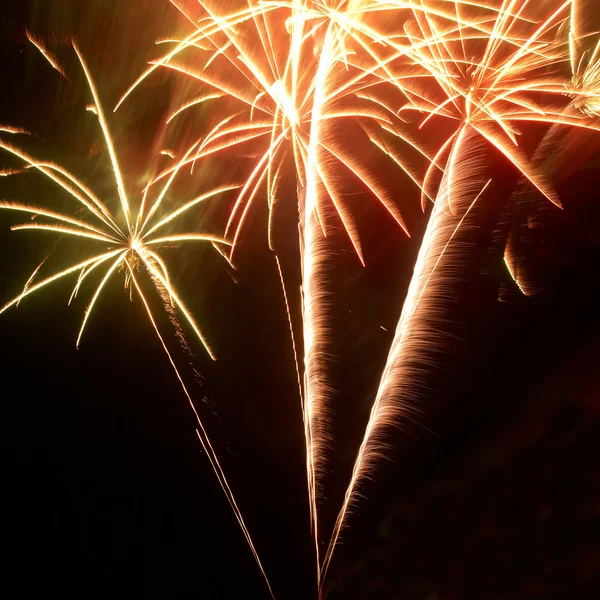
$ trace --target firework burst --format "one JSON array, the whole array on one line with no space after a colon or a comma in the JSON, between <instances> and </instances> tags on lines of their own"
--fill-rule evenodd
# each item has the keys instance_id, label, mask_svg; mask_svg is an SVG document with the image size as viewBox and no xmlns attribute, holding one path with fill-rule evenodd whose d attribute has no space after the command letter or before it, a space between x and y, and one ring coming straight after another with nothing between
<instances>
[{"instance_id":1,"label":"firework burst","mask_svg":"<svg viewBox=\"0 0 600 600\"><path fill-rule=\"evenodd\" d=\"M83 333L107 283L119 273L124 274L125 289L133 296L134 289L139 296L154 330L182 387L197 422L197 435L248 543L272 595L269 583L234 496L189 393L157 324L140 282L142 275L148 277L165 307L170 318L179 330L177 316L181 315L211 358L215 359L214 353L197 323L172 282L167 263L161 255L161 249L177 247L186 242L207 242L215 245L230 245L224 237L206 232L182 232L163 234L167 225L176 225L180 217L204 201L240 187L236 185L220 186L179 205L174 209L165 210L165 199L179 168L175 169L157 195L151 199L147 191L142 196L136 207L132 206L123 178L114 144L97 90L81 52L74 43L74 48L90 88L94 103L88 109L97 116L109 155L119 200L118 210L113 211L78 178L60 165L36 159L15 145L0 140L0 148L25 162L28 168L36 169L62 188L85 214L87 218L79 218L40 206L4 201L0 203L0 209L31 214L36 221L13 226L12 230L28 230L54 233L66 238L76 238L85 243L87 258L58 271L52 275L37 281L38 272L47 259L37 267L27 281L21 293L0 308L0 314L30 295L46 289L50 284L72 275L77 277L69 303L76 297L85 281L99 274L99 282L84 313L76 344L79 346ZM57 61L36 39L34 44L58 71ZM3 126L2 131L13 134L26 133L20 130Z\"/></svg>"},{"instance_id":2,"label":"firework burst","mask_svg":"<svg viewBox=\"0 0 600 600\"><path fill-rule=\"evenodd\" d=\"M414 111L423 116L418 129L423 129L437 118L456 122L457 127L439 148L426 173L422 189L422 204L424 209L428 199L436 197L436 201L391 348L347 492L325 557L323 571L327 569L349 510L357 501L358 490L363 482L372 475L376 462L385 452L384 429L402 420L415 393L419 372L411 367L412 354L423 356L425 341L413 339L411 332L418 331L427 317L420 311L425 297L427 306L435 305L435 289L448 284L437 267L439 243L440 220L445 213L461 214L458 205L469 187L465 174L474 143L482 139L501 153L520 172L524 179L558 207L561 203L546 174L539 167L540 160L530 161L518 145L519 123L526 122L597 129L597 125L571 105L557 104L565 94L565 80L559 70L569 59L568 40L559 35L569 17L570 1L540 9L528 1L506 0L498 7L469 2L444 2L454 10L441 10L422 0L413 2L412 17L404 22L403 31L412 42L411 59L431 77L403 83L402 90L409 101L400 111ZM425 336L426 344L435 346L435 340Z\"/></svg>"},{"instance_id":3,"label":"firework burst","mask_svg":"<svg viewBox=\"0 0 600 600\"><path fill-rule=\"evenodd\" d=\"M12 229L58 233L85 243L90 256L39 281L44 262L31 274L20 294L0 309L0 313L29 295L69 275L78 276L71 300L94 275L100 278L83 317L77 345L108 281L123 273L127 290L138 294L195 413L193 404L156 323L139 280L148 278L172 319L181 314L212 358L213 352L172 282L162 249L193 241L207 241L233 262L254 207L265 199L269 209L268 240L277 260L294 348L305 431L307 485L320 591L350 509L356 505L363 482L371 477L386 448L386 430L411 414L420 378L440 342L434 323L442 318L442 301L454 281L457 263L464 258L456 243L486 187L480 156L485 145L494 149L520 173L522 183L560 207L560 201L550 179L547 154L561 125L597 131L600 112L600 42L589 45L580 25L579 2L523 0L242 0L225 7L217 0L169 0L192 27L190 34L160 41L171 49L153 62L124 95L117 107L145 80L158 70L181 74L194 93L173 110L166 122L176 124L188 116L193 136L161 152L173 161L146 186L138 203L130 202L103 109L85 63L76 49L90 87L113 170L119 204L113 211L69 171L53 163L39 161L19 148L0 139L0 147L51 179L76 201L86 218L23 203L1 202L2 209L33 214L37 220ZM366 264L358 224L347 197L348 184L373 196L407 232L400 207L368 165L368 146L392 167L399 167L420 190L422 207L431 215L351 478L323 560L319 548L318 498L327 466L332 414L328 367L330 356L330 233L340 224L362 265ZM284 178L295 184L301 268L302 347L296 345L291 304L278 253L276 215L284 199ZM167 210L167 196L175 178L204 158L237 158L236 170L246 169L241 186L223 186ZM226 191L236 194L224 236L185 231L167 236L162 233L197 204ZM198 435L264 576L263 570L232 493L197 413ZM518 145L523 123L555 126L531 157ZM506 245L505 262L512 277L526 295L533 289L517 272L518 251L512 237ZM442 122L450 123L450 132L431 155L420 141ZM65 71L39 39L27 35L55 70ZM2 134L26 133L3 126Z\"/></svg>"},{"instance_id":4,"label":"firework burst","mask_svg":"<svg viewBox=\"0 0 600 600\"><path fill-rule=\"evenodd\" d=\"M272 2L242 2L240 10L225 10L216 2L202 2L197 16L173 2L194 26L194 32L180 40L170 40L176 47L151 65L126 93L123 99L159 66L176 71L200 83L203 91L174 111L168 121L207 102L227 104L225 115L214 127L186 149L184 160L160 174L152 184L170 176L183 164L193 164L197 159L229 150L240 152L249 147L255 158L234 205L226 232L233 238L231 256L235 252L250 211L265 189L269 210L269 246L276 251L274 227L281 178L291 170L296 180L300 235L304 361L300 377L305 429L309 499L313 535L320 569L317 494L325 468L325 453L329 444L330 398L331 390L327 383L328 343L330 336L328 254L325 239L335 216L340 220L362 264L364 260L357 225L347 204L342 180L350 178L372 195L385 207L405 232L406 228L398 207L366 163L350 149L340 133L350 127L375 150L384 154L392 165L400 166L419 187L421 183L407 156L407 148L418 158L430 158L411 138L380 88L395 89L409 73L391 72L392 62L405 51L386 45L384 38L364 20L371 10L365 2ZM376 54L373 44L382 46Z\"/></svg>"}]
</instances>

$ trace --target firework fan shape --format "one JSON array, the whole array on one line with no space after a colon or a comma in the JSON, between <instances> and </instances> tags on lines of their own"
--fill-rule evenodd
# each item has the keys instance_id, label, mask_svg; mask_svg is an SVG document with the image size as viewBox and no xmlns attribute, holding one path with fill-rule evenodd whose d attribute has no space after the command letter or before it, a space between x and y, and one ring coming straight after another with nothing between
<instances>
[{"instance_id":1,"label":"firework fan shape","mask_svg":"<svg viewBox=\"0 0 600 600\"><path fill-rule=\"evenodd\" d=\"M519 170L525 180L559 207L560 201L545 173L519 149L517 123L528 122L596 129L598 125L586 118L588 111L578 112L573 103L565 105L565 78L558 71L569 59L568 38L559 34L569 18L570 2L549 6L539 15L539 4L513 1L504 1L499 8L476 3L453 2L454 18L425 10L427 2L414 2L413 19L407 19L403 26L405 34L414 41L411 55L415 63L431 75L432 82L412 86L405 81L403 91L410 101L402 109L424 115L418 128L423 128L436 119L448 119L457 123L457 128L444 142L436 154L425 176L422 191L422 204L437 193L436 203L397 328L349 486L325 557L323 571L326 572L349 510L357 501L361 484L372 475L378 459L385 454L387 427L398 423L409 413L420 373L411 367L412 360L420 356L422 364L427 364L427 352L436 345L434 339L427 343L410 335L411 330L423 326L417 321L430 318L418 309L427 286L431 295L437 278L444 279L443 270L434 270L424 279L422 273L425 265L438 262L431 255L439 243L432 231L439 229L440 210L436 207L441 198L450 214L458 214L453 198L464 193L464 155L471 156L473 143L478 139L487 142ZM444 172L440 181L438 174L440 169Z\"/></svg>"},{"instance_id":2,"label":"firework fan shape","mask_svg":"<svg viewBox=\"0 0 600 600\"><path fill-rule=\"evenodd\" d=\"M178 315L182 315L186 322L211 358L215 359L214 353L191 313L180 297L172 282L167 265L160 253L161 248L177 247L184 242L207 242L215 245L230 245L224 237L209 233L179 232L163 236L165 227L181 221L180 217L202 202L239 187L235 185L217 187L170 210L164 210L164 201L179 169L175 169L154 199L150 199L148 192L144 193L136 210L132 207L123 179L114 145L99 96L87 66L77 46L72 44L85 74L94 102L88 109L97 115L110 158L119 200L118 211L113 211L74 175L58 164L39 161L18 147L0 140L0 148L25 162L29 168L36 169L62 188L88 216L88 220L39 206L7 201L0 202L0 209L31 214L36 218L36 222L13 226L12 230L28 230L56 233L68 238L73 237L85 243L91 256L39 281L35 279L47 258L32 273L20 294L0 308L0 314L18 303L24 298L65 277L78 274L69 303L76 297L85 281L98 273L103 273L86 309L76 342L78 347L85 328L106 284L118 273L124 273L125 288L133 298L134 289L139 296L154 330L182 387L197 422L197 435L240 526L272 595L271 588L228 482L190 395L162 336L141 285L140 276L146 273L162 302L169 317L179 333ZM30 40L39 48L52 66L64 74L56 60L40 41L29 35ZM1 132L15 134L26 133L16 128L2 127ZM38 217L46 218L48 222L40 223ZM100 244L104 246L103 251L97 251Z\"/></svg>"},{"instance_id":3,"label":"firework fan shape","mask_svg":"<svg viewBox=\"0 0 600 600\"><path fill-rule=\"evenodd\" d=\"M192 164L200 158L231 150L243 152L248 146L257 157L238 195L230 217L227 233L233 236L232 257L252 206L265 189L269 207L269 245L276 251L274 226L278 203L282 201L278 192L281 178L292 173L296 180L301 249L304 367L298 370L305 425L309 503L318 564L319 565L317 498L330 439L328 434L330 389L327 383L328 340L331 335L328 312L328 259L325 238L335 218L340 220L359 258L364 263L357 226L345 200L342 179L350 177L379 201L406 232L401 213L385 187L381 185L366 163L346 146L339 132L354 125L375 150L386 155L392 164L400 167L420 188L421 182L406 155L429 159L425 151L412 140L379 87L395 90L403 79L415 75L408 70L392 72L392 64L408 51L390 46L363 18L372 11L363 2L249 2L241 9L224 12L220 3L201 2L202 10L193 15L174 2L196 29L183 40L169 40L176 47L151 65L124 96L121 102L148 76L159 67L175 70L201 83L202 93L175 110L168 121L207 102L226 103L225 117L184 151L184 160L160 174L153 184L172 174L182 164ZM382 47L378 53L371 49L373 43Z\"/></svg>"}]
</instances>

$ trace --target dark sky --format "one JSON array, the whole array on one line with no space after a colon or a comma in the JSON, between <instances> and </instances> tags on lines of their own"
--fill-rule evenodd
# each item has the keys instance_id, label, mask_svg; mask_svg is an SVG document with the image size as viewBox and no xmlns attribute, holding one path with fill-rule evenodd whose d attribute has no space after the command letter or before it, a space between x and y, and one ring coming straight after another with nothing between
<instances>
[{"instance_id":1,"label":"dark sky","mask_svg":"<svg viewBox=\"0 0 600 600\"><path fill-rule=\"evenodd\" d=\"M600 589L600 471L597 465L600 434L600 357L598 194L600 175L597 137L576 135L570 138L575 149L552 175L566 209L559 211L531 193L526 204L508 203L517 175L490 154L496 187L487 204L478 210L479 227L471 234L472 252L447 306L444 350L426 376L415 422L394 433L390 458L365 490L369 498L358 508L331 569L329 598L444 600L531 598L594 598ZM268 598L255 564L197 440L190 408L139 304L115 281L99 306L79 350L74 345L87 297L67 306L71 285L57 285L0 317L2 395L4 596L61 595L65 597L195 598ZM279 599L314 598L314 576L306 501L302 426L288 329L274 258L266 246L265 213L258 211L247 234L234 282L224 261L210 251L173 257L174 272L220 359L215 364L194 344L191 357L178 348L166 319L160 322L225 469ZM109 107L157 53L152 42L182 26L173 8L157 9L158 0L37 2L20 0L0 6L1 124L22 126L38 135L26 147L67 165L104 193L109 172L96 120L84 110L90 99L68 43L76 35ZM335 452L322 502L324 529L333 523L394 330L425 224L416 199L406 216L413 236L409 241L378 208L358 207L368 267L362 269L344 240L340 243L332 283L334 318ZM177 90L175 78L158 77L111 120L129 181L142 180L154 150L162 143L157 127ZM2 301L14 297L42 258L70 251L51 236L9 231L19 216L0 214L0 269ZM533 216L540 223L534 234L521 241L522 261L541 292L525 298L508 276L501 257L505 236ZM0 198L40 203L65 202L41 177L29 173L0 179ZM25 39L25 27L54 44L71 80L63 81ZM295 241L290 235L285 274L294 282ZM395 192L403 204L412 195L398 182ZM1 155L0 168L19 164ZM219 208L204 218L220 219ZM544 132L530 132L533 142Z\"/></svg>"}]
</instances>

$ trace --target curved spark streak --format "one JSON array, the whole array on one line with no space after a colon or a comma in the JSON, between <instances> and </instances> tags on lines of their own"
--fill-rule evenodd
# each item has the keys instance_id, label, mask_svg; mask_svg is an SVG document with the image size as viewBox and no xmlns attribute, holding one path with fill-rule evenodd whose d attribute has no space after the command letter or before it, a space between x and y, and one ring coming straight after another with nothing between
<instances>
[{"instance_id":1,"label":"curved spark streak","mask_svg":"<svg viewBox=\"0 0 600 600\"><path fill-rule=\"evenodd\" d=\"M46 256L39 264L34 270L29 278L24 285L22 294L23 293L27 291L36 276L48 258L48 256ZM15 306L18 307L19 303L18 301Z\"/></svg>"},{"instance_id":2,"label":"curved spark streak","mask_svg":"<svg viewBox=\"0 0 600 600\"><path fill-rule=\"evenodd\" d=\"M68 226L36 223L32 224L25 224L13 225L11 228L12 231L23 230L38 230L51 231L102 241L110 243L119 241L114 238L104 233L100 235L87 231L78 230Z\"/></svg>"},{"instance_id":3,"label":"curved spark streak","mask_svg":"<svg viewBox=\"0 0 600 600\"><path fill-rule=\"evenodd\" d=\"M68 79L64 70L61 66L56 58L52 54L45 46L42 41L34 36L28 31L26 31L26 37L38 50L46 59L51 66L66 79Z\"/></svg>"},{"instance_id":4,"label":"curved spark streak","mask_svg":"<svg viewBox=\"0 0 600 600\"><path fill-rule=\"evenodd\" d=\"M107 124L102 106L99 100L98 94L94 83L90 75L87 65L76 44L72 44L74 49L80 62L88 83L91 92L94 99L94 105L100 125L104 134L105 142L108 149L117 186L128 229L130 225L130 210L124 184L113 143Z\"/></svg>"},{"instance_id":5,"label":"curved spark streak","mask_svg":"<svg viewBox=\"0 0 600 600\"><path fill-rule=\"evenodd\" d=\"M84 314L84 318L76 341L76 347L78 348L88 319L101 292L107 282L112 274L123 261L125 258L127 250L123 250L107 271L97 288Z\"/></svg>"},{"instance_id":6,"label":"curved spark streak","mask_svg":"<svg viewBox=\"0 0 600 600\"><path fill-rule=\"evenodd\" d=\"M119 228L113 222L109 215L108 210L102 203L93 196L88 195L88 199L83 196L69 184L55 174L54 171L64 174L65 178L71 181L84 192L86 191L85 186L76 180L72 174L67 174L66 170L50 163L41 163L37 161L22 150L12 145L0 140L0 148L16 156L27 163L33 168L38 170L60 186L104 223L112 228L117 232L120 232Z\"/></svg>"},{"instance_id":7,"label":"curved spark streak","mask_svg":"<svg viewBox=\"0 0 600 600\"><path fill-rule=\"evenodd\" d=\"M23 212L35 215L39 215L54 219L85 229L107 238L107 233L81 220L73 218L67 215L38 206L28 205L7 201L0 201L0 209L5 209L17 212ZM112 236L108 236L112 239L116 240L116 238L112 238Z\"/></svg>"}]
</instances>

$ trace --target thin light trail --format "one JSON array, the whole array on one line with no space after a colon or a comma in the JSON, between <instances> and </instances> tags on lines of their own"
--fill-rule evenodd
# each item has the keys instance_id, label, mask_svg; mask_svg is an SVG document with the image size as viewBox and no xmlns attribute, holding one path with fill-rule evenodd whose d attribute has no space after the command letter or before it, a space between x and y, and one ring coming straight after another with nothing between
<instances>
[{"instance_id":1,"label":"thin light trail","mask_svg":"<svg viewBox=\"0 0 600 600\"><path fill-rule=\"evenodd\" d=\"M324 270L327 255L322 224L323 214L319 215L317 208L319 201L319 179L317 169L319 161L322 115L324 110L328 76L334 63L332 29L328 28L323 39L318 70L315 79L315 89L311 120L310 140L306 173L306 191L304 195L304 204L301 208L301 251L303 287L304 391L305 424L308 430L307 469L311 499L311 519L316 551L317 571L317 581L321 582L319 542L319 528L317 506L317 486L322 472L324 451L328 442L327 429L327 416L328 390L326 384L325 360L327 334L326 311L328 284Z\"/></svg>"},{"instance_id":2,"label":"thin light trail","mask_svg":"<svg viewBox=\"0 0 600 600\"><path fill-rule=\"evenodd\" d=\"M299 397L303 413L304 413L303 388L298 356L291 311L283 273L280 260L277 254L275 254L276 262L280 279L286 311L293 353L298 386Z\"/></svg>"},{"instance_id":3,"label":"thin light trail","mask_svg":"<svg viewBox=\"0 0 600 600\"><path fill-rule=\"evenodd\" d=\"M267 586L271 597L275 600L275 596L270 584L243 518L216 454L200 417L178 369L159 330L147 301L137 281L134 271L130 269L130 275L136 289L144 305L147 315L183 390L199 427L196 431L198 438L232 510L244 535Z\"/></svg>"}]
</instances>

